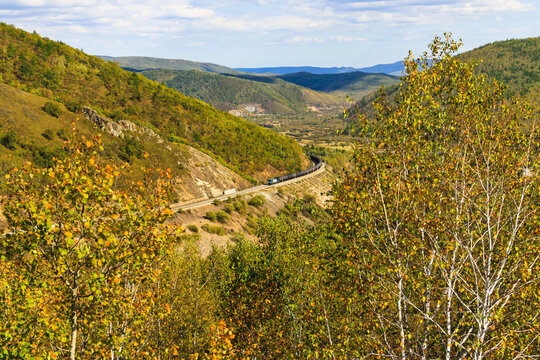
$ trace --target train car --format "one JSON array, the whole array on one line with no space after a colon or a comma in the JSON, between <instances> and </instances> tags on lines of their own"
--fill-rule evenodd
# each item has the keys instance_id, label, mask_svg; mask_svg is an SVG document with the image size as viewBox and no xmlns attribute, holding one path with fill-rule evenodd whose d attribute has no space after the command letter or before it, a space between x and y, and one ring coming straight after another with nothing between
<instances>
[{"instance_id":1,"label":"train car","mask_svg":"<svg viewBox=\"0 0 540 360\"><path fill-rule=\"evenodd\" d=\"M285 175L281 177L272 178L267 180L267 185L273 185L281 182L300 177L307 175L319 169L322 165L322 160L318 157L314 155L310 154L309 153L310 159L314 165L311 167L305 170L291 174Z\"/></svg>"}]
</instances>

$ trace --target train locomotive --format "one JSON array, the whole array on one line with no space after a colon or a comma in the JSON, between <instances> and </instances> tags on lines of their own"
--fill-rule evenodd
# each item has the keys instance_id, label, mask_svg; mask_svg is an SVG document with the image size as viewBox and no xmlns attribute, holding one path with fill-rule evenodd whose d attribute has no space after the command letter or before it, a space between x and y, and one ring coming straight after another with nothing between
<instances>
[{"instance_id":1,"label":"train locomotive","mask_svg":"<svg viewBox=\"0 0 540 360\"><path fill-rule=\"evenodd\" d=\"M311 161L314 165L307 169L296 173L285 175L280 177L272 178L267 180L267 185L272 185L285 181L292 179L293 179L304 176L313 172L319 169L322 165L322 161L319 157L315 155L309 154L310 159Z\"/></svg>"}]
</instances>

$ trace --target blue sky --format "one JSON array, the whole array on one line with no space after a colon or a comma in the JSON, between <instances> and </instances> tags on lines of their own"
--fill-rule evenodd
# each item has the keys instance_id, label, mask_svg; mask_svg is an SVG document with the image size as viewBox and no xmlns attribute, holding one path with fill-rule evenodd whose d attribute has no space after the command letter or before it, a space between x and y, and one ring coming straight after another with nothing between
<instances>
[{"instance_id":1,"label":"blue sky","mask_svg":"<svg viewBox=\"0 0 540 360\"><path fill-rule=\"evenodd\" d=\"M489 42L514 38L522 38L540 35L540 0L349 0L151 0L147 1L131 0L0 0L0 21L64 42L91 54L118 56L134 55L184 59L211 62L233 67L285 66L296 65L327 66L350 66L359 67L392 62L403 59L409 50L419 54L435 36L447 31L464 41L464 51Z\"/></svg>"}]
</instances>

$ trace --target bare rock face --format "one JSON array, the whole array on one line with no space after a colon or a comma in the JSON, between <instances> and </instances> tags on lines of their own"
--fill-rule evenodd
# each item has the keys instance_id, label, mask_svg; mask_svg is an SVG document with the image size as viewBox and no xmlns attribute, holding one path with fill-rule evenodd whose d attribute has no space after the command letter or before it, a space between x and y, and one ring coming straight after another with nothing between
<instances>
[{"instance_id":1,"label":"bare rock face","mask_svg":"<svg viewBox=\"0 0 540 360\"><path fill-rule=\"evenodd\" d=\"M124 138L124 134L120 125L105 117L100 115L94 110L88 107L83 107L82 111L87 119L88 119L98 126L100 129L116 137Z\"/></svg>"},{"instance_id":2,"label":"bare rock face","mask_svg":"<svg viewBox=\"0 0 540 360\"><path fill-rule=\"evenodd\" d=\"M152 139L158 143L163 143L162 137L152 130L145 127L139 126L128 120L120 120L116 122L106 117L99 115L94 109L87 107L83 107L82 111L86 118L94 123L102 130L116 137L123 138L125 137L125 131L129 131L134 133L138 133L144 136L154 138Z\"/></svg>"}]
</instances>

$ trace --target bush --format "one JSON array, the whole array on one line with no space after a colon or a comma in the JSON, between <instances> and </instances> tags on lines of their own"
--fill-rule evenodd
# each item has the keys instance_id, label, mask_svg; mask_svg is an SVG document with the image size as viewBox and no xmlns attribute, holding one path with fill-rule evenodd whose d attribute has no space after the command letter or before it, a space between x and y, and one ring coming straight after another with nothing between
<instances>
[{"instance_id":1,"label":"bush","mask_svg":"<svg viewBox=\"0 0 540 360\"><path fill-rule=\"evenodd\" d=\"M228 203L224 205L223 211L224 211L229 214L233 212L235 210L235 206L232 204Z\"/></svg>"},{"instance_id":2,"label":"bush","mask_svg":"<svg viewBox=\"0 0 540 360\"><path fill-rule=\"evenodd\" d=\"M221 223L224 223L230 219L229 215L224 211L223 210L219 210L216 214L216 216L217 220Z\"/></svg>"},{"instance_id":3,"label":"bush","mask_svg":"<svg viewBox=\"0 0 540 360\"><path fill-rule=\"evenodd\" d=\"M46 102L42 109L48 114L54 117L58 118L62 113L62 111L59 105L53 102L49 102L51 101L47 102Z\"/></svg>"},{"instance_id":4,"label":"bush","mask_svg":"<svg viewBox=\"0 0 540 360\"><path fill-rule=\"evenodd\" d=\"M247 211L246 206L247 208L247 202L241 198L233 203L234 208L237 212L241 214L245 214Z\"/></svg>"},{"instance_id":5,"label":"bush","mask_svg":"<svg viewBox=\"0 0 540 360\"><path fill-rule=\"evenodd\" d=\"M261 195L256 195L258 196L255 196L248 201L248 204L257 208L260 208L265 202L265 197Z\"/></svg>"},{"instance_id":6,"label":"bush","mask_svg":"<svg viewBox=\"0 0 540 360\"><path fill-rule=\"evenodd\" d=\"M206 213L204 217L205 218L211 221L215 221L217 220L217 216L216 213L212 212L213 211L210 211L206 212Z\"/></svg>"},{"instance_id":7,"label":"bush","mask_svg":"<svg viewBox=\"0 0 540 360\"><path fill-rule=\"evenodd\" d=\"M16 145L20 142L18 142L17 134L12 130L10 130L4 135L0 138L0 144L7 148L11 150L14 150Z\"/></svg>"},{"instance_id":8,"label":"bush","mask_svg":"<svg viewBox=\"0 0 540 360\"><path fill-rule=\"evenodd\" d=\"M200 240L201 235L199 234L182 234L176 239L181 242L192 242Z\"/></svg>"},{"instance_id":9,"label":"bush","mask_svg":"<svg viewBox=\"0 0 540 360\"><path fill-rule=\"evenodd\" d=\"M246 224L245 224L244 228L248 234L255 234L258 224L258 218L250 214L249 214L247 218Z\"/></svg>"},{"instance_id":10,"label":"bush","mask_svg":"<svg viewBox=\"0 0 540 360\"><path fill-rule=\"evenodd\" d=\"M50 129L46 129L42 134L43 137L48 140L52 140L54 138L54 134L52 130Z\"/></svg>"},{"instance_id":11,"label":"bush","mask_svg":"<svg viewBox=\"0 0 540 360\"><path fill-rule=\"evenodd\" d=\"M187 226L188 230L192 231L190 232L198 233L199 230L197 226L193 224Z\"/></svg>"},{"instance_id":12,"label":"bush","mask_svg":"<svg viewBox=\"0 0 540 360\"><path fill-rule=\"evenodd\" d=\"M203 230L209 233L214 234L221 236L222 236L225 234L225 230L223 227L219 226L215 226L207 224L203 224L201 227Z\"/></svg>"},{"instance_id":13,"label":"bush","mask_svg":"<svg viewBox=\"0 0 540 360\"><path fill-rule=\"evenodd\" d=\"M221 202L219 199L215 199L212 203L213 205L218 206L222 203Z\"/></svg>"},{"instance_id":14,"label":"bush","mask_svg":"<svg viewBox=\"0 0 540 360\"><path fill-rule=\"evenodd\" d=\"M143 155L144 151L144 147L139 141L132 137L124 139L124 144L120 147L118 155L121 160L131 163L133 157L140 159Z\"/></svg>"},{"instance_id":15,"label":"bush","mask_svg":"<svg viewBox=\"0 0 540 360\"><path fill-rule=\"evenodd\" d=\"M34 158L33 157L32 161L35 165L41 168L48 168L52 167L54 163L54 159L61 159L65 157L65 154L63 150L59 148L55 149L49 149L44 147L36 150L33 154Z\"/></svg>"},{"instance_id":16,"label":"bush","mask_svg":"<svg viewBox=\"0 0 540 360\"><path fill-rule=\"evenodd\" d=\"M78 112L82 109L83 105L83 104L82 100L78 99L80 100L68 100L64 102L64 104L69 111L74 112Z\"/></svg>"},{"instance_id":17,"label":"bush","mask_svg":"<svg viewBox=\"0 0 540 360\"><path fill-rule=\"evenodd\" d=\"M58 137L63 140L66 141L68 140L67 134L65 130L65 129L61 128L63 129L59 129L56 134L57 134Z\"/></svg>"}]
</instances>

